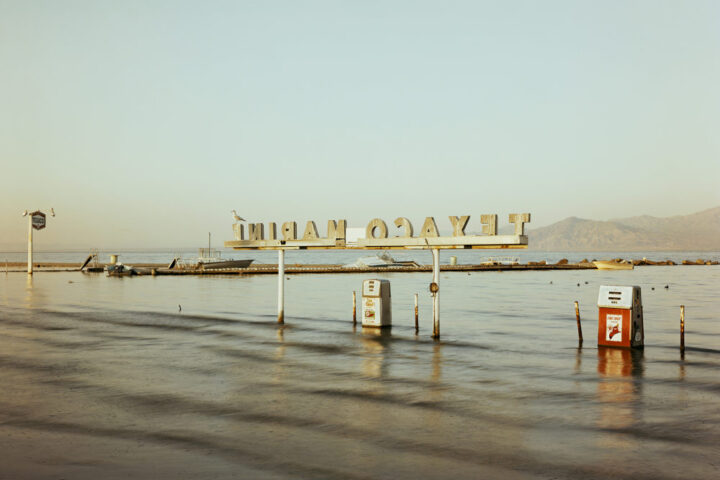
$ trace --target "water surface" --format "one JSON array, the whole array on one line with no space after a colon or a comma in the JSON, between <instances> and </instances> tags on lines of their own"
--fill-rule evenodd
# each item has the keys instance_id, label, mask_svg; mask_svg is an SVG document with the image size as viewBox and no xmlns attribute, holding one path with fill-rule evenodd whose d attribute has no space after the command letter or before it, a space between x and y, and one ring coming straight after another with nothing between
<instances>
[{"instance_id":1,"label":"water surface","mask_svg":"<svg viewBox=\"0 0 720 480\"><path fill-rule=\"evenodd\" d=\"M276 325L276 276L163 277L112 278L78 273L0 274L0 474L0 478L181 478L377 479L454 478L711 478L720 475L720 267L639 267L632 271L449 272L441 274L441 342L431 340L430 274L372 275L392 281L394 328L381 333L351 326L351 299L365 275L292 275L286 282L286 326ZM634 352L597 348L597 293L599 284L641 285L645 317L646 349ZM686 305L686 355L682 360L678 349L679 304ZM580 301L585 345L578 349L573 301ZM413 293L420 293L420 334L413 332Z\"/></svg>"}]
</instances>

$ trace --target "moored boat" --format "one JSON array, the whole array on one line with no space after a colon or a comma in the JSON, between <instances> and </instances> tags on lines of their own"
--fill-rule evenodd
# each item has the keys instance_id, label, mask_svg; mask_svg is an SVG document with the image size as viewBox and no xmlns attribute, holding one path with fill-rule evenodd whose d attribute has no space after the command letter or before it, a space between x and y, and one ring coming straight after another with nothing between
<instances>
[{"instance_id":1,"label":"moored boat","mask_svg":"<svg viewBox=\"0 0 720 480\"><path fill-rule=\"evenodd\" d=\"M246 259L238 260L229 259L225 260L221 260L207 261L198 262L198 267L205 269L237 268L247 268L253 261L253 259Z\"/></svg>"},{"instance_id":2,"label":"moored boat","mask_svg":"<svg viewBox=\"0 0 720 480\"><path fill-rule=\"evenodd\" d=\"M608 261L593 261L592 263L600 270L633 270L634 266L632 262L619 261L612 260Z\"/></svg>"},{"instance_id":3,"label":"moored boat","mask_svg":"<svg viewBox=\"0 0 720 480\"><path fill-rule=\"evenodd\" d=\"M515 257L503 256L505 257L484 257L480 263L480 265L495 266L502 265L506 266L519 265L519 258Z\"/></svg>"},{"instance_id":4,"label":"moored boat","mask_svg":"<svg viewBox=\"0 0 720 480\"><path fill-rule=\"evenodd\" d=\"M106 276L131 276L137 274L136 270L133 267L120 263L106 265L104 269Z\"/></svg>"},{"instance_id":5,"label":"moored boat","mask_svg":"<svg viewBox=\"0 0 720 480\"><path fill-rule=\"evenodd\" d=\"M388 252L385 252L370 256L361 257L354 262L349 264L343 265L344 268L376 268L387 267L410 266L418 267L417 263L413 261L401 261L395 260Z\"/></svg>"},{"instance_id":6,"label":"moored boat","mask_svg":"<svg viewBox=\"0 0 720 480\"><path fill-rule=\"evenodd\" d=\"M239 268L247 268L253 261L253 259L241 259L239 260L222 258L220 251L210 248L199 248L199 255L197 261L197 268L208 269Z\"/></svg>"}]
</instances>

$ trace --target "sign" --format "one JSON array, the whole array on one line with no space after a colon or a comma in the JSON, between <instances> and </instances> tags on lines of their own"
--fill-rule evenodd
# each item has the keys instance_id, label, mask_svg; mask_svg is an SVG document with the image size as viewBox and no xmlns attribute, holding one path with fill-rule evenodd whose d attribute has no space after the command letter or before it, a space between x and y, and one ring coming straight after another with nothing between
<instances>
[{"instance_id":1,"label":"sign","mask_svg":"<svg viewBox=\"0 0 720 480\"><path fill-rule=\"evenodd\" d=\"M622 340L622 315L610 314L606 314L606 341L621 342Z\"/></svg>"},{"instance_id":2,"label":"sign","mask_svg":"<svg viewBox=\"0 0 720 480\"><path fill-rule=\"evenodd\" d=\"M225 242L225 246L239 250L246 249L266 249L270 250L301 249L464 249L487 248L526 248L528 243L524 230L524 224L530 222L530 213L508 215L509 222L514 225L514 235L497 235L498 216L495 214L479 216L482 235L464 233L470 221L470 216L448 216L452 232L452 236L440 236L434 217L426 217L417 235L409 219L402 217L396 218L392 224L396 227L397 234L392 236L386 222L378 217L373 219L366 225L364 237L348 239L348 229L346 220L328 220L326 236L320 238L315 221L308 221L302 234L298 234L297 222L291 221L282 223L279 229L277 224L273 222L267 223L267 231L264 223L247 223L247 238L244 225L238 222L233 225L235 240Z\"/></svg>"},{"instance_id":3,"label":"sign","mask_svg":"<svg viewBox=\"0 0 720 480\"><path fill-rule=\"evenodd\" d=\"M46 227L46 215L42 212L36 211L31 213L31 219L32 227L37 230L40 230Z\"/></svg>"}]
</instances>

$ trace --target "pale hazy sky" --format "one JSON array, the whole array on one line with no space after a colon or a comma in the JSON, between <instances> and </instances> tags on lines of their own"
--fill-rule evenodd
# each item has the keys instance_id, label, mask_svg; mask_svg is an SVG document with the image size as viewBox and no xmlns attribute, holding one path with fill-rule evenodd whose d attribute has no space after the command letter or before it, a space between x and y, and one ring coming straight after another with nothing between
<instances>
[{"instance_id":1,"label":"pale hazy sky","mask_svg":"<svg viewBox=\"0 0 720 480\"><path fill-rule=\"evenodd\" d=\"M26 209L54 207L58 214L36 238L38 249L202 246L211 230L216 244L231 239L231 208L253 221L316 220L323 235L327 219L348 218L350 226L364 226L370 218L407 216L419 227L425 216L434 215L445 229L448 215L472 214L470 230L481 213L499 213L504 225L510 212L531 212L535 228L571 216L605 219L645 214L667 216L690 213L720 205L720 2L716 1L239 1L0 1L0 248L24 249L27 223L19 214Z\"/></svg>"}]
</instances>

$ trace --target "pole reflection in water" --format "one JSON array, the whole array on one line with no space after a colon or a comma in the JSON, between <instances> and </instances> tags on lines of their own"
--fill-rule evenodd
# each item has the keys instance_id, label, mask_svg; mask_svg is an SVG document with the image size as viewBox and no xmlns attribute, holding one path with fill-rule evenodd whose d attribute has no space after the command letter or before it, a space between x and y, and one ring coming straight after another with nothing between
<instances>
[{"instance_id":1,"label":"pole reflection in water","mask_svg":"<svg viewBox=\"0 0 720 480\"><path fill-rule=\"evenodd\" d=\"M284 334L285 326L281 326L277 328L276 336L277 340L277 347L274 353L274 358L273 373L272 377L273 383L284 383L286 371L284 361L286 350Z\"/></svg>"},{"instance_id":2,"label":"pole reflection in water","mask_svg":"<svg viewBox=\"0 0 720 480\"><path fill-rule=\"evenodd\" d=\"M442 344L438 343L433 344L432 369L431 380L433 384L438 384L441 382L442 374ZM434 388L433 391L437 391L440 389Z\"/></svg>"},{"instance_id":3,"label":"pole reflection in water","mask_svg":"<svg viewBox=\"0 0 720 480\"><path fill-rule=\"evenodd\" d=\"M642 413L641 408L642 393L640 380L644 374L643 355L643 350L614 348L598 347L598 373L600 377L597 387L597 400L601 403L600 414L597 423L599 428L604 431L627 431L638 424ZM603 447L618 448L634 448L636 442L627 436L617 435L608 436L602 435L599 442Z\"/></svg>"},{"instance_id":4,"label":"pole reflection in water","mask_svg":"<svg viewBox=\"0 0 720 480\"><path fill-rule=\"evenodd\" d=\"M576 350L575 366L574 370L576 374L581 372L582 362L582 347L578 347Z\"/></svg>"},{"instance_id":5,"label":"pole reflection in water","mask_svg":"<svg viewBox=\"0 0 720 480\"><path fill-rule=\"evenodd\" d=\"M33 308L33 275L28 274L26 278L25 299L25 308Z\"/></svg>"}]
</instances>

